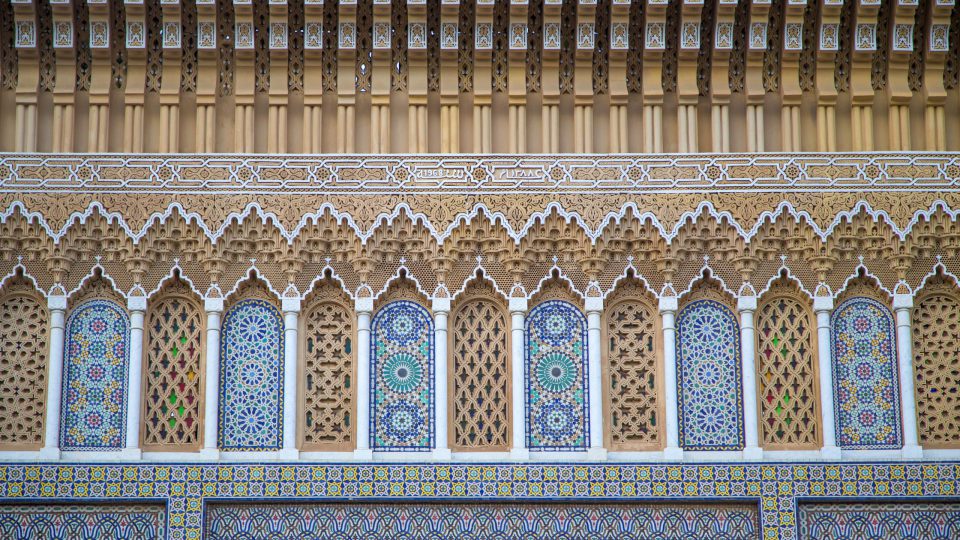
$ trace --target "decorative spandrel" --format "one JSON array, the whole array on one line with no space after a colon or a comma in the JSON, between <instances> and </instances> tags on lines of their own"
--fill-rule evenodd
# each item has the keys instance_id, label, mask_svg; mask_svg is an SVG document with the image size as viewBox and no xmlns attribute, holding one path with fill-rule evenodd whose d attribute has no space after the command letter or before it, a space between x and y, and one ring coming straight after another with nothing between
<instances>
[{"instance_id":1,"label":"decorative spandrel","mask_svg":"<svg viewBox=\"0 0 960 540\"><path fill-rule=\"evenodd\" d=\"M394 301L381 308L372 322L371 363L371 448L378 451L428 451L435 446L434 375L434 328L432 318L425 308L414 302L406 301Z\"/></svg>"},{"instance_id":2,"label":"decorative spandrel","mask_svg":"<svg viewBox=\"0 0 960 540\"><path fill-rule=\"evenodd\" d=\"M744 445L740 337L740 329L732 310L715 300L697 300L687 305L680 311L677 323L677 372L679 404L679 433L681 446L688 450L741 450Z\"/></svg>"},{"instance_id":3,"label":"decorative spandrel","mask_svg":"<svg viewBox=\"0 0 960 540\"><path fill-rule=\"evenodd\" d=\"M225 314L222 333L219 416L219 447L223 450L240 450L247 451L280 449L282 442L283 369L284 357L283 324L280 312L270 303L260 299L248 298L238 302Z\"/></svg>"},{"instance_id":4,"label":"decorative spandrel","mask_svg":"<svg viewBox=\"0 0 960 540\"><path fill-rule=\"evenodd\" d=\"M525 380L526 444L532 450L585 450L589 445L588 377L586 320L580 311L567 301L549 300L538 305L530 312L526 321L525 338Z\"/></svg>"},{"instance_id":5,"label":"decorative spandrel","mask_svg":"<svg viewBox=\"0 0 960 540\"><path fill-rule=\"evenodd\" d=\"M900 410L894 321L888 308L872 298L853 297L841 304L831 316L831 329L833 348L833 377L838 444L843 448L892 449L902 447L900 417Z\"/></svg>"},{"instance_id":6,"label":"decorative spandrel","mask_svg":"<svg viewBox=\"0 0 960 540\"><path fill-rule=\"evenodd\" d=\"M123 446L126 424L126 409L129 348L129 322L126 312L116 303L106 300L90 300L76 307L66 323L66 341L64 367L61 436L61 450L89 450L118 449Z\"/></svg>"}]
</instances>

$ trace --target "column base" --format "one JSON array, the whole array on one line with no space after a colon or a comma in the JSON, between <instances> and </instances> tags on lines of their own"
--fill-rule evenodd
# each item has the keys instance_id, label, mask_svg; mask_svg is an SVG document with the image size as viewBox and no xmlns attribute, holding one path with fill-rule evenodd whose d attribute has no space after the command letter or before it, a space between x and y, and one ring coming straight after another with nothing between
<instances>
[{"instance_id":1,"label":"column base","mask_svg":"<svg viewBox=\"0 0 960 540\"><path fill-rule=\"evenodd\" d=\"M61 458L61 450L57 447L43 447L39 453L39 457L41 461L59 461Z\"/></svg>"},{"instance_id":2,"label":"column base","mask_svg":"<svg viewBox=\"0 0 960 540\"><path fill-rule=\"evenodd\" d=\"M587 460L594 461L606 461L607 457L607 450L602 447L592 447L588 449L586 456Z\"/></svg>"},{"instance_id":3,"label":"column base","mask_svg":"<svg viewBox=\"0 0 960 540\"><path fill-rule=\"evenodd\" d=\"M219 449L215 448L203 448L200 452L200 456L202 460L217 461L220 459L220 453Z\"/></svg>"},{"instance_id":4,"label":"column base","mask_svg":"<svg viewBox=\"0 0 960 540\"><path fill-rule=\"evenodd\" d=\"M663 450L664 459L668 461L683 461L684 450L679 447L668 447Z\"/></svg>"},{"instance_id":5,"label":"column base","mask_svg":"<svg viewBox=\"0 0 960 540\"><path fill-rule=\"evenodd\" d=\"M744 448L743 452L743 456L744 460L749 461L759 461L763 459L763 449L759 447L755 446L749 446Z\"/></svg>"},{"instance_id":6,"label":"column base","mask_svg":"<svg viewBox=\"0 0 960 540\"><path fill-rule=\"evenodd\" d=\"M359 461L373 461L373 451L370 449L356 449L353 453L354 460Z\"/></svg>"},{"instance_id":7,"label":"column base","mask_svg":"<svg viewBox=\"0 0 960 540\"><path fill-rule=\"evenodd\" d=\"M448 448L436 448L431 451L431 459L438 461L450 461L452 458L451 450Z\"/></svg>"},{"instance_id":8,"label":"column base","mask_svg":"<svg viewBox=\"0 0 960 540\"><path fill-rule=\"evenodd\" d=\"M138 461L142 459L142 450L139 448L124 448L121 450L120 457L121 459L127 461Z\"/></svg>"},{"instance_id":9,"label":"column base","mask_svg":"<svg viewBox=\"0 0 960 540\"><path fill-rule=\"evenodd\" d=\"M277 456L278 460L285 461L297 461L300 457L300 453L298 449L294 448L285 448L278 451Z\"/></svg>"},{"instance_id":10,"label":"column base","mask_svg":"<svg viewBox=\"0 0 960 540\"><path fill-rule=\"evenodd\" d=\"M517 461L528 461L530 458L530 454L529 449L525 448L512 448L510 451L510 459Z\"/></svg>"},{"instance_id":11,"label":"column base","mask_svg":"<svg viewBox=\"0 0 960 540\"><path fill-rule=\"evenodd\" d=\"M923 458L923 450L921 446L917 445L905 445L901 452L903 459L910 460L918 460Z\"/></svg>"},{"instance_id":12,"label":"column base","mask_svg":"<svg viewBox=\"0 0 960 540\"><path fill-rule=\"evenodd\" d=\"M841 461L842 453L840 448L836 446L825 446L820 449L821 459L828 461Z\"/></svg>"}]
</instances>

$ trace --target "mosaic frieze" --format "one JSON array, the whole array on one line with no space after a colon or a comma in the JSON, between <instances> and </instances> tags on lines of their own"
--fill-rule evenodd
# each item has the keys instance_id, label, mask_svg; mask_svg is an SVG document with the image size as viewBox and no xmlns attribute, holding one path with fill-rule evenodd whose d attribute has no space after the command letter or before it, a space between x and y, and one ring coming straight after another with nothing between
<instances>
[{"instance_id":1,"label":"mosaic frieze","mask_svg":"<svg viewBox=\"0 0 960 540\"><path fill-rule=\"evenodd\" d=\"M66 333L61 434L61 448L65 450L87 450L120 449L124 443L127 397L129 324L126 312L114 302L103 300L92 300L75 307L66 324Z\"/></svg>"},{"instance_id":2,"label":"mosaic frieze","mask_svg":"<svg viewBox=\"0 0 960 540\"><path fill-rule=\"evenodd\" d=\"M526 320L525 358L526 446L532 450L584 450L590 445L589 432L587 344L586 320L580 311L570 303L558 300L550 300L540 304L531 310Z\"/></svg>"},{"instance_id":3,"label":"mosaic frieze","mask_svg":"<svg viewBox=\"0 0 960 540\"><path fill-rule=\"evenodd\" d=\"M62 504L38 502L31 504L0 504L0 536L6 540L38 540L42 539L97 540L114 539L163 540L167 539L166 512L163 504Z\"/></svg>"},{"instance_id":4,"label":"mosaic frieze","mask_svg":"<svg viewBox=\"0 0 960 540\"><path fill-rule=\"evenodd\" d=\"M730 309L713 300L698 300L684 307L680 312L677 322L678 401L681 446L689 450L740 450L744 444L739 325Z\"/></svg>"},{"instance_id":5,"label":"mosaic frieze","mask_svg":"<svg viewBox=\"0 0 960 540\"><path fill-rule=\"evenodd\" d=\"M427 451L434 447L434 330L432 318L425 308L414 302L396 301L386 305L378 311L372 323L371 382L371 449L383 451Z\"/></svg>"},{"instance_id":6,"label":"mosaic frieze","mask_svg":"<svg viewBox=\"0 0 960 540\"><path fill-rule=\"evenodd\" d=\"M797 512L799 540L863 540L886 539L936 540L948 540L960 538L960 504L954 503L914 502L900 502L834 503L800 503Z\"/></svg>"},{"instance_id":7,"label":"mosaic frieze","mask_svg":"<svg viewBox=\"0 0 960 540\"><path fill-rule=\"evenodd\" d=\"M841 447L854 448L900 448L902 444L901 434L899 396L894 322L889 309L875 300L856 296L846 301L836 308L831 318L831 332L833 344L833 376L838 442Z\"/></svg>"},{"instance_id":8,"label":"mosaic frieze","mask_svg":"<svg viewBox=\"0 0 960 540\"><path fill-rule=\"evenodd\" d=\"M239 301L225 315L222 329L219 417L219 447L225 450L267 450L280 448L282 441L283 374L284 354L282 317L276 307L263 300L251 298Z\"/></svg>"},{"instance_id":9,"label":"mosaic frieze","mask_svg":"<svg viewBox=\"0 0 960 540\"><path fill-rule=\"evenodd\" d=\"M759 513L756 505L685 504L681 505L648 504L379 504L214 504L209 506L205 518L205 536L208 540L292 538L309 538L315 540L350 538L401 538L413 540L443 538L456 538L460 540L485 540L493 538L508 540L585 540L598 538L684 540L751 540L759 537Z\"/></svg>"}]
</instances>

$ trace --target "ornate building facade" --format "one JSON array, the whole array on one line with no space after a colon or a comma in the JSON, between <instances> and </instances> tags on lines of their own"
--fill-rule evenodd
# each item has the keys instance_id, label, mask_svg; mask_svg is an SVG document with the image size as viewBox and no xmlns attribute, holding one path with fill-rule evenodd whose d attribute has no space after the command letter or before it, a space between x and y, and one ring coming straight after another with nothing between
<instances>
[{"instance_id":1,"label":"ornate building facade","mask_svg":"<svg viewBox=\"0 0 960 540\"><path fill-rule=\"evenodd\" d=\"M908 1L455 0L319 2L0 0L0 468L0 538L146 538L331 537L827 539L960 537L960 153L960 9L952 0Z\"/></svg>"}]
</instances>

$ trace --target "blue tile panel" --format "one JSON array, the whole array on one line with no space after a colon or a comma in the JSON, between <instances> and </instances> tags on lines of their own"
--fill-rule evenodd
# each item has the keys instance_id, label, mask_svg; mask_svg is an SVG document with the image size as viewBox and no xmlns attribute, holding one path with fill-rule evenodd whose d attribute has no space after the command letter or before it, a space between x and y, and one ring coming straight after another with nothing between
<instances>
[{"instance_id":1,"label":"blue tile panel","mask_svg":"<svg viewBox=\"0 0 960 540\"><path fill-rule=\"evenodd\" d=\"M124 446L129 355L129 324L126 312L116 303L105 300L90 300L76 307L72 312L66 324L66 334L60 440L62 449L88 451L119 449Z\"/></svg>"},{"instance_id":2,"label":"blue tile panel","mask_svg":"<svg viewBox=\"0 0 960 540\"><path fill-rule=\"evenodd\" d=\"M526 446L533 451L559 450L585 450L589 445L589 417L587 337L586 321L582 313L570 303L557 300L542 302L531 310L525 322L525 382Z\"/></svg>"},{"instance_id":3,"label":"blue tile panel","mask_svg":"<svg viewBox=\"0 0 960 540\"><path fill-rule=\"evenodd\" d=\"M45 540L49 539L90 540L120 539L159 540L166 538L166 510L162 504L77 504L38 502L31 504L0 504L0 538L7 540Z\"/></svg>"},{"instance_id":4,"label":"blue tile panel","mask_svg":"<svg viewBox=\"0 0 960 540\"><path fill-rule=\"evenodd\" d=\"M799 539L804 540L865 540L888 539L939 540L954 540L960 538L960 503L869 502L865 503L803 503L798 506Z\"/></svg>"}]
</instances>

